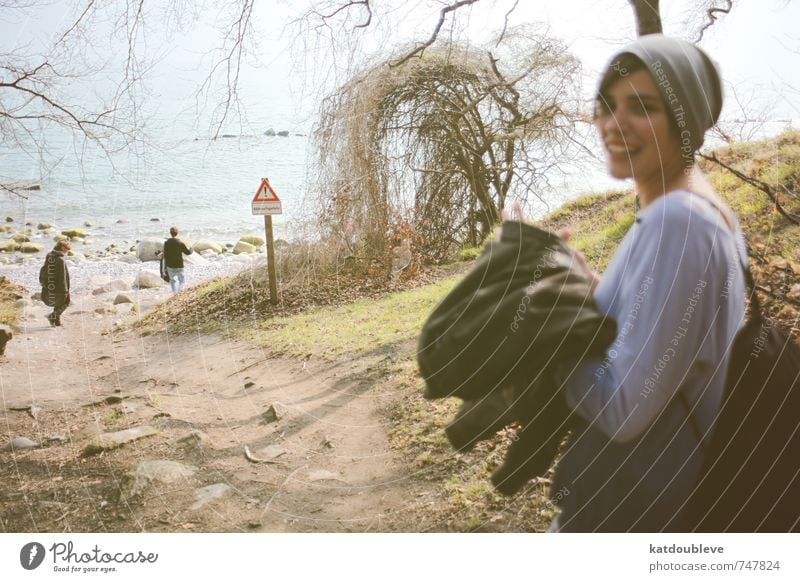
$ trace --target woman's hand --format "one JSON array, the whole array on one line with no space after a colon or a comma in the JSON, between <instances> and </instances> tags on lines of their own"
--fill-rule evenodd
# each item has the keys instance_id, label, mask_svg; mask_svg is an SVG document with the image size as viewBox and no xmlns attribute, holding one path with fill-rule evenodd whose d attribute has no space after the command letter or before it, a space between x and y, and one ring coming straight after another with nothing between
<instances>
[{"instance_id":1,"label":"woman's hand","mask_svg":"<svg viewBox=\"0 0 800 582\"><path fill-rule=\"evenodd\" d=\"M590 279L590 288L593 294L601 279L597 272L590 268L583 253L576 249L570 247L574 259L579 269L585 272ZM572 236L572 232L569 229L566 228L559 230L557 234L566 242L568 242Z\"/></svg>"}]
</instances>

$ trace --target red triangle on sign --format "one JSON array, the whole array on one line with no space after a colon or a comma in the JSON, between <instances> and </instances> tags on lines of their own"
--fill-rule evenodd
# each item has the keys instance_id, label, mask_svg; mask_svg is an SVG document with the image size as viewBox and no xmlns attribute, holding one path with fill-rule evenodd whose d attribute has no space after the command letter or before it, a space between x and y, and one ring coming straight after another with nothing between
<instances>
[{"instance_id":1,"label":"red triangle on sign","mask_svg":"<svg viewBox=\"0 0 800 582\"><path fill-rule=\"evenodd\" d=\"M252 202L275 202L280 200L275 192L270 185L267 178L263 178Z\"/></svg>"}]
</instances>

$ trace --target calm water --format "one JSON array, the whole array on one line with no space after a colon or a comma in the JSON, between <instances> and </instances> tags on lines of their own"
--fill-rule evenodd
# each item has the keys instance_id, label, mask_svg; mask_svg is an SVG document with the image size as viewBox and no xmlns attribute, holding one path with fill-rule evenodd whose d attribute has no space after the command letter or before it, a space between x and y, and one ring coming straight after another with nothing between
<instances>
[{"instance_id":1,"label":"calm water","mask_svg":"<svg viewBox=\"0 0 800 582\"><path fill-rule=\"evenodd\" d=\"M140 155L125 153L108 158L99 152L76 154L73 144L50 141L42 160L33 159L19 150L0 149L0 180L7 182L29 182L41 184L41 190L27 192L27 201L0 194L0 222L10 215L16 225L45 222L56 225L60 229L80 227L89 221L92 247L103 247L111 242L132 241L152 236L165 237L171 224L177 224L188 239L209 238L223 243L234 242L243 234L263 234L263 217L251 215L250 202L262 178L267 176L283 203L283 215L275 217L275 237L292 238L291 221L303 215L309 138L292 132L289 137L258 135L202 140L190 137L143 148Z\"/></svg>"}]
</instances>

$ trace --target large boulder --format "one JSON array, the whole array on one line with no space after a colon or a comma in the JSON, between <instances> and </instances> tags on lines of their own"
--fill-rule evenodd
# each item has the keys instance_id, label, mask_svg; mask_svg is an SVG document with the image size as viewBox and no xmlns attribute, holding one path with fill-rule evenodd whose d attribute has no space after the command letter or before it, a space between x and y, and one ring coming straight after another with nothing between
<instances>
[{"instance_id":1,"label":"large boulder","mask_svg":"<svg viewBox=\"0 0 800 582\"><path fill-rule=\"evenodd\" d=\"M29 242L30 241L30 237L26 234L22 233L17 233L12 236L11 239L20 244L25 242Z\"/></svg>"},{"instance_id":2,"label":"large boulder","mask_svg":"<svg viewBox=\"0 0 800 582\"><path fill-rule=\"evenodd\" d=\"M258 249L253 245L241 240L234 247L233 253L237 255L239 254L246 253L250 254L252 253L256 253Z\"/></svg>"},{"instance_id":3,"label":"large boulder","mask_svg":"<svg viewBox=\"0 0 800 582\"><path fill-rule=\"evenodd\" d=\"M114 305L116 305L128 303L134 303L133 299L129 296L127 294L119 293L115 298L113 302Z\"/></svg>"},{"instance_id":4,"label":"large boulder","mask_svg":"<svg viewBox=\"0 0 800 582\"><path fill-rule=\"evenodd\" d=\"M44 250L44 246L41 244L30 242L23 242L20 246L19 250L23 253L36 253L40 252Z\"/></svg>"},{"instance_id":5,"label":"large boulder","mask_svg":"<svg viewBox=\"0 0 800 582\"><path fill-rule=\"evenodd\" d=\"M260 247L264 246L265 242L261 237L255 236L244 236L240 238L240 241L250 244L256 247Z\"/></svg>"},{"instance_id":6,"label":"large boulder","mask_svg":"<svg viewBox=\"0 0 800 582\"><path fill-rule=\"evenodd\" d=\"M223 252L223 246L211 240L204 239L198 241L193 245L192 250L197 253L201 253L207 250L212 250L216 253L219 254Z\"/></svg>"},{"instance_id":7,"label":"large boulder","mask_svg":"<svg viewBox=\"0 0 800 582\"><path fill-rule=\"evenodd\" d=\"M162 239L150 238L141 241L138 243L136 256L142 262L159 260L161 254L163 250L164 240Z\"/></svg>"},{"instance_id":8,"label":"large boulder","mask_svg":"<svg viewBox=\"0 0 800 582\"><path fill-rule=\"evenodd\" d=\"M85 238L87 235L84 229L80 228L74 228L72 229L61 230L61 234L71 239L78 238Z\"/></svg>"},{"instance_id":9,"label":"large boulder","mask_svg":"<svg viewBox=\"0 0 800 582\"><path fill-rule=\"evenodd\" d=\"M163 287L164 282L159 273L160 272L144 269L139 271L134 282L134 287L141 289Z\"/></svg>"},{"instance_id":10,"label":"large boulder","mask_svg":"<svg viewBox=\"0 0 800 582\"><path fill-rule=\"evenodd\" d=\"M93 296L111 292L127 291L131 289L131 284L125 280L117 279L118 280L109 281L101 284L92 291Z\"/></svg>"},{"instance_id":11,"label":"large boulder","mask_svg":"<svg viewBox=\"0 0 800 582\"><path fill-rule=\"evenodd\" d=\"M208 265L209 263L208 259L198 253L194 253L183 257L184 264L188 266L201 266Z\"/></svg>"},{"instance_id":12,"label":"large boulder","mask_svg":"<svg viewBox=\"0 0 800 582\"><path fill-rule=\"evenodd\" d=\"M4 241L0 241L0 252L12 252L16 251L19 247L18 243L13 240L8 240Z\"/></svg>"}]
</instances>

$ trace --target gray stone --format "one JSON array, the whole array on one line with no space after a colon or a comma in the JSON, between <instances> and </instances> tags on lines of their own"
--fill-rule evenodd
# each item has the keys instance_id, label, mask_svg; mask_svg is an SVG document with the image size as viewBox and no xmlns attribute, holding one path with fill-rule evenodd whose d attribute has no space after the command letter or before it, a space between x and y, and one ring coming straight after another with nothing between
<instances>
[{"instance_id":1,"label":"gray stone","mask_svg":"<svg viewBox=\"0 0 800 582\"><path fill-rule=\"evenodd\" d=\"M140 439L158 434L157 430L150 426L141 426L110 433L104 433L97 436L83 448L82 457L90 456L104 451L111 450Z\"/></svg>"},{"instance_id":2,"label":"gray stone","mask_svg":"<svg viewBox=\"0 0 800 582\"><path fill-rule=\"evenodd\" d=\"M39 446L38 444L31 440L25 437L16 437L9 442L4 448L6 450L21 450L35 448Z\"/></svg>"},{"instance_id":3,"label":"gray stone","mask_svg":"<svg viewBox=\"0 0 800 582\"><path fill-rule=\"evenodd\" d=\"M244 236L240 238L240 242L244 242L254 246L255 247L261 247L265 245L265 241L261 237L255 236Z\"/></svg>"},{"instance_id":4,"label":"gray stone","mask_svg":"<svg viewBox=\"0 0 800 582\"><path fill-rule=\"evenodd\" d=\"M217 483L195 490L197 498L196 502L189 507L190 510L196 510L201 508L212 501L220 498L232 491L232 488L228 485L224 483Z\"/></svg>"},{"instance_id":5,"label":"gray stone","mask_svg":"<svg viewBox=\"0 0 800 582\"><path fill-rule=\"evenodd\" d=\"M44 245L38 243L28 242L22 242L19 248L20 252L29 254L42 252L44 249Z\"/></svg>"},{"instance_id":6,"label":"gray stone","mask_svg":"<svg viewBox=\"0 0 800 582\"><path fill-rule=\"evenodd\" d=\"M209 261L205 257L198 253L194 253L183 257L185 265L190 266L204 266L209 264Z\"/></svg>"},{"instance_id":7,"label":"gray stone","mask_svg":"<svg viewBox=\"0 0 800 582\"><path fill-rule=\"evenodd\" d=\"M0 252L13 252L19 248L19 244L15 241L10 239L5 241L0 241Z\"/></svg>"},{"instance_id":8,"label":"gray stone","mask_svg":"<svg viewBox=\"0 0 800 582\"><path fill-rule=\"evenodd\" d=\"M126 291L131 290L131 284L127 281L120 279L106 282L93 290L92 295L99 295L104 293Z\"/></svg>"},{"instance_id":9,"label":"gray stone","mask_svg":"<svg viewBox=\"0 0 800 582\"><path fill-rule=\"evenodd\" d=\"M149 238L139 242L137 246L137 258L142 262L159 260L160 255L163 251L164 239Z\"/></svg>"},{"instance_id":10,"label":"gray stone","mask_svg":"<svg viewBox=\"0 0 800 582\"><path fill-rule=\"evenodd\" d=\"M129 295L123 294L121 293L116 296L113 302L114 305L117 305L125 303L134 303L133 299L128 296Z\"/></svg>"},{"instance_id":11,"label":"gray stone","mask_svg":"<svg viewBox=\"0 0 800 582\"><path fill-rule=\"evenodd\" d=\"M177 441L179 445L198 450L202 450L211 446L211 442L208 436L204 433L202 431L194 430Z\"/></svg>"},{"instance_id":12,"label":"gray stone","mask_svg":"<svg viewBox=\"0 0 800 582\"><path fill-rule=\"evenodd\" d=\"M235 246L233 252L235 254L249 253L253 253L257 252L257 248L250 244L240 240Z\"/></svg>"},{"instance_id":13,"label":"gray stone","mask_svg":"<svg viewBox=\"0 0 800 582\"><path fill-rule=\"evenodd\" d=\"M158 288L164 286L165 283L158 272L146 269L141 269L137 275L134 282L134 287L141 289L154 288Z\"/></svg>"},{"instance_id":14,"label":"gray stone","mask_svg":"<svg viewBox=\"0 0 800 582\"><path fill-rule=\"evenodd\" d=\"M278 421L282 419L286 414L287 410L285 406L279 402L275 402L270 404L266 411L261 415L263 423L269 423Z\"/></svg>"},{"instance_id":15,"label":"gray stone","mask_svg":"<svg viewBox=\"0 0 800 582\"><path fill-rule=\"evenodd\" d=\"M123 476L121 484L121 495L123 499L139 495L152 484L169 484L184 481L192 477L197 470L196 468L173 461L165 460L149 460L141 463L133 470Z\"/></svg>"},{"instance_id":16,"label":"gray stone","mask_svg":"<svg viewBox=\"0 0 800 582\"><path fill-rule=\"evenodd\" d=\"M197 241L192 247L193 252L201 253L204 251L211 250L218 254L222 253L223 249L223 246L213 241L205 239Z\"/></svg>"},{"instance_id":17,"label":"gray stone","mask_svg":"<svg viewBox=\"0 0 800 582\"><path fill-rule=\"evenodd\" d=\"M12 236L11 239L18 243L30 242L30 238L28 235L21 233L17 233Z\"/></svg>"},{"instance_id":18,"label":"gray stone","mask_svg":"<svg viewBox=\"0 0 800 582\"><path fill-rule=\"evenodd\" d=\"M31 301L27 299L23 298L16 300L13 305L15 309L24 309L32 305Z\"/></svg>"},{"instance_id":19,"label":"gray stone","mask_svg":"<svg viewBox=\"0 0 800 582\"><path fill-rule=\"evenodd\" d=\"M40 230L47 230L53 228L53 225L52 225L48 223L40 223L37 225L37 229Z\"/></svg>"},{"instance_id":20,"label":"gray stone","mask_svg":"<svg viewBox=\"0 0 800 582\"><path fill-rule=\"evenodd\" d=\"M83 228L75 228L71 229L61 230L61 234L71 239L78 238L84 238L88 235Z\"/></svg>"}]
</instances>

